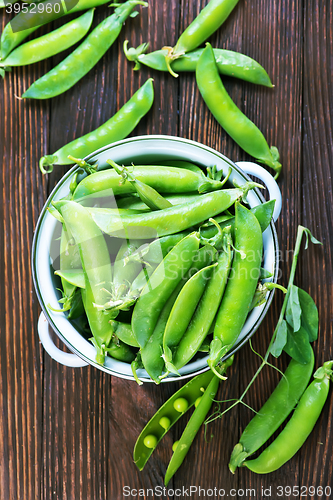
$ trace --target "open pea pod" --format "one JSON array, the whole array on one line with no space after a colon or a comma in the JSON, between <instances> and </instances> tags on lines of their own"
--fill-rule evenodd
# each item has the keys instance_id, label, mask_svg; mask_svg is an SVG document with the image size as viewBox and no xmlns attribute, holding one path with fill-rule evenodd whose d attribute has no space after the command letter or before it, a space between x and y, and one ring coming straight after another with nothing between
<instances>
[{"instance_id":1,"label":"open pea pod","mask_svg":"<svg viewBox=\"0 0 333 500\"><path fill-rule=\"evenodd\" d=\"M135 444L133 455L134 461L139 469L142 470L157 445L166 433L191 406L193 406L197 399L201 396L208 386L214 375L210 370L197 376L192 379L168 399L157 411L141 432ZM179 399L183 400L182 411L178 411L174 406L178 407L177 402Z\"/></svg>"},{"instance_id":2,"label":"open pea pod","mask_svg":"<svg viewBox=\"0 0 333 500\"><path fill-rule=\"evenodd\" d=\"M167 469L164 481L166 486L172 477L181 465L186 456L195 437L206 417L211 407L219 386L220 380L215 374L204 393L200 398L192 415L180 439L178 442Z\"/></svg>"}]
</instances>

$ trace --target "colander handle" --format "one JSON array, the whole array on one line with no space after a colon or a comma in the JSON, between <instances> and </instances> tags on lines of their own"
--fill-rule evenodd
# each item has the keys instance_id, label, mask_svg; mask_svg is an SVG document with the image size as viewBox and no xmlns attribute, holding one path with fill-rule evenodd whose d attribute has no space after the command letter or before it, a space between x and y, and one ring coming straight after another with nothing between
<instances>
[{"instance_id":1,"label":"colander handle","mask_svg":"<svg viewBox=\"0 0 333 500\"><path fill-rule=\"evenodd\" d=\"M271 174L265 169L261 166L253 162L245 161L240 161L235 163L246 173L254 176L259 178L266 186L268 190L270 198L276 200L272 219L273 217L274 222L277 220L280 214L282 206L282 197L280 189L277 183Z\"/></svg>"},{"instance_id":2,"label":"colander handle","mask_svg":"<svg viewBox=\"0 0 333 500\"><path fill-rule=\"evenodd\" d=\"M75 354L66 353L58 348L54 343L50 335L49 326L48 322L43 312L41 312L38 322L38 334L41 342L45 350L50 356L54 360L63 365L69 367L83 367L88 365L88 363L84 361L79 357Z\"/></svg>"}]
</instances>

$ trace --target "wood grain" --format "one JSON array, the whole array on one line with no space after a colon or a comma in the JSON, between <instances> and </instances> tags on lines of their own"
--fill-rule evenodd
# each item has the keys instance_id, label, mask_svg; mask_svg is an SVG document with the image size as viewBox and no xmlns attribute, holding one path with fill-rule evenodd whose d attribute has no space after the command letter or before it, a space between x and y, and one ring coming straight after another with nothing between
<instances>
[{"instance_id":1,"label":"wood grain","mask_svg":"<svg viewBox=\"0 0 333 500\"><path fill-rule=\"evenodd\" d=\"M131 458L137 435L157 409L182 383L173 383L137 387L135 383L110 376L92 367L74 369L61 366L44 353L37 336L37 321L40 310L34 290L30 268L32 238L39 213L48 195L68 167L57 166L52 174L43 177L38 168L38 159L99 126L117 111L150 76L154 79L154 107L130 135L164 134L193 139L216 149L235 161L250 159L225 133L208 111L197 89L194 74L183 74L178 78L143 67L138 73L123 54L122 46L125 39L134 47L149 40L151 50L174 44L180 34L206 4L207 0L174 0L166 1L150 0L148 8L138 8L139 16L127 20L117 41L88 75L66 93L48 101L23 101L18 98L29 85L61 60L64 54L31 66L13 69L0 84L0 157L2 161L0 180L2 230L0 234L0 482L0 500L121 500L124 486L146 490L162 486L173 443L179 436L189 417L180 420L155 451L143 471L139 472ZM330 0L242 0L235 8L221 29L209 38L213 46L239 51L256 59L266 68L276 87L269 89L225 77L224 83L233 100L262 131L270 144L279 147L283 169L279 182L283 198L282 213L276 225L280 244L280 284L287 284L298 223L307 226L324 245L302 250L295 283L310 293L318 305L320 316L320 339L314 343L317 367L333 356L332 329L333 306L332 233L333 218L332 179L333 149L333 40L332 31L333 17ZM331 394L317 425L300 452L280 470L266 476L257 476L244 468L231 475L227 466L231 451L252 415L251 409L241 405L200 430L182 466L169 484L169 488L223 488L228 494L232 488L242 491L253 488L256 498L276 498L276 487L332 486L333 459L332 400ZM221 384L217 397L221 402L239 396L260 363L258 358L247 344L237 355L227 382ZM277 371L267 367L253 384L245 403L257 411L281 378ZM252 340L252 349L264 355L275 326L283 299L277 292L269 312ZM96 9L94 27L111 12L105 5ZM273 364L283 371L288 363L287 356L283 356ZM1 9L1 30L12 16ZM330 498L317 492L317 497L307 493L306 498ZM158 498L171 499L176 498L167 493ZM291 498L286 488L281 498ZM39 33L45 33L52 28L46 25ZM262 493L271 487L272 495ZM63 21L57 20L53 27L58 27Z\"/></svg>"}]
</instances>

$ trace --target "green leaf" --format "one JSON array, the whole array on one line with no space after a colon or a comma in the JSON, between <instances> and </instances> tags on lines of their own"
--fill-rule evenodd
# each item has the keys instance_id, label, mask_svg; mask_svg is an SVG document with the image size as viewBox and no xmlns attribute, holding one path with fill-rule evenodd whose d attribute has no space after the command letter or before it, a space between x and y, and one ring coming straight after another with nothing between
<instances>
[{"instance_id":1,"label":"green leaf","mask_svg":"<svg viewBox=\"0 0 333 500\"><path fill-rule=\"evenodd\" d=\"M296 333L300 329L301 325L301 320L302 310L300 305L298 291L298 287L292 284L290 291L286 312L286 320Z\"/></svg>"},{"instance_id":2,"label":"green leaf","mask_svg":"<svg viewBox=\"0 0 333 500\"><path fill-rule=\"evenodd\" d=\"M301 320L302 326L307 332L309 337L309 341L312 342L316 340L318 336L318 329L319 323L318 310L316 305L314 301L310 295L306 291L299 289L298 291L301 310L302 310L302 315Z\"/></svg>"},{"instance_id":3,"label":"green leaf","mask_svg":"<svg viewBox=\"0 0 333 500\"><path fill-rule=\"evenodd\" d=\"M307 331L302 327L296 332L294 332L291 326L287 324L287 342L284 347L284 351L291 357L298 362L302 364L305 364L309 362L311 358L311 352L312 348L309 342L309 337Z\"/></svg>"},{"instance_id":4,"label":"green leaf","mask_svg":"<svg viewBox=\"0 0 333 500\"><path fill-rule=\"evenodd\" d=\"M287 332L288 334L287 322L283 319L276 334L275 340L271 348L270 353L276 358L280 356L287 342Z\"/></svg>"}]
</instances>

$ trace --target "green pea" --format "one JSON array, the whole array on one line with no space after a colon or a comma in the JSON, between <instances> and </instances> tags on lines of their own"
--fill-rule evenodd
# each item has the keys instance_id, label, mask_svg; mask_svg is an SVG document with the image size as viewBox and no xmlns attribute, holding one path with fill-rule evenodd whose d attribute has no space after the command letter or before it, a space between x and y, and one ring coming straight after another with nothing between
<instances>
[{"instance_id":1,"label":"green pea","mask_svg":"<svg viewBox=\"0 0 333 500\"><path fill-rule=\"evenodd\" d=\"M175 410L182 413L186 411L188 407L188 401L184 398L179 398L175 400L173 404Z\"/></svg>"},{"instance_id":2,"label":"green pea","mask_svg":"<svg viewBox=\"0 0 333 500\"><path fill-rule=\"evenodd\" d=\"M170 419L167 417L161 417L160 421L159 419L159 424L162 428L166 430L170 427L171 423Z\"/></svg>"},{"instance_id":3,"label":"green pea","mask_svg":"<svg viewBox=\"0 0 333 500\"><path fill-rule=\"evenodd\" d=\"M151 449L156 447L157 443L157 439L155 435L149 434L144 439L143 443L147 448Z\"/></svg>"},{"instance_id":4,"label":"green pea","mask_svg":"<svg viewBox=\"0 0 333 500\"><path fill-rule=\"evenodd\" d=\"M202 396L201 396L197 398L194 404L195 408L197 408L202 398Z\"/></svg>"},{"instance_id":5,"label":"green pea","mask_svg":"<svg viewBox=\"0 0 333 500\"><path fill-rule=\"evenodd\" d=\"M174 442L172 446L172 451L175 452L177 448L179 441L180 440L178 440Z\"/></svg>"}]
</instances>

